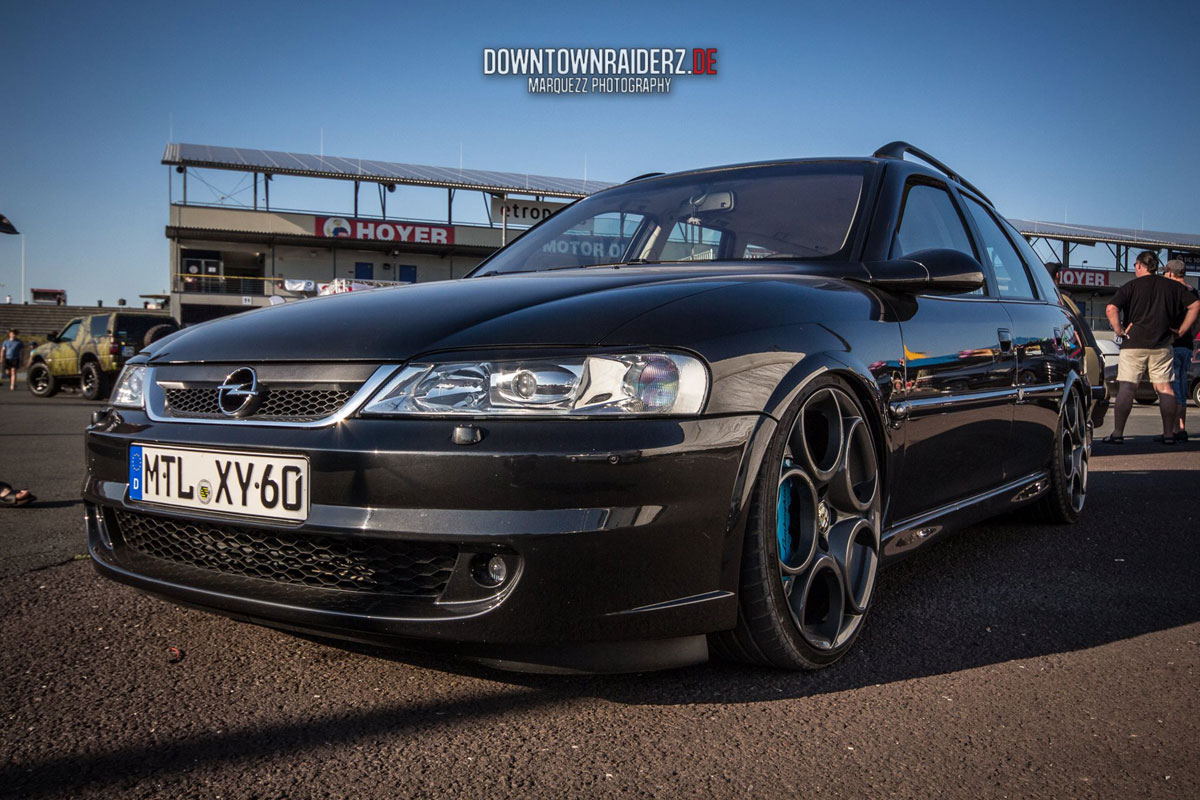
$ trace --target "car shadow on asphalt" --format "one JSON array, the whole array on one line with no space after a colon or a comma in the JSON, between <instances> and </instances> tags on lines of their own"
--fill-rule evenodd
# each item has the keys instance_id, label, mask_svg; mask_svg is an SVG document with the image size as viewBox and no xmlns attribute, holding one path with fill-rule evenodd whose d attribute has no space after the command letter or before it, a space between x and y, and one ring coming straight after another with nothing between
<instances>
[{"instance_id":1,"label":"car shadow on asphalt","mask_svg":"<svg viewBox=\"0 0 1200 800\"><path fill-rule=\"evenodd\" d=\"M1095 647L1200 620L1200 596L1193 590L1200 565L1195 516L1179 513L1193 502L1200 472L1188 469L1093 471L1084 523L1074 526L1034 525L1009 516L963 530L882 572L868 623L852 651L834 666L816 672L796 673L719 661L683 669L636 675L564 676L510 673L461 661L356 645L336 645L410 664L541 690L562 698L585 694L629 704L749 703L830 693Z\"/></svg>"}]
</instances>

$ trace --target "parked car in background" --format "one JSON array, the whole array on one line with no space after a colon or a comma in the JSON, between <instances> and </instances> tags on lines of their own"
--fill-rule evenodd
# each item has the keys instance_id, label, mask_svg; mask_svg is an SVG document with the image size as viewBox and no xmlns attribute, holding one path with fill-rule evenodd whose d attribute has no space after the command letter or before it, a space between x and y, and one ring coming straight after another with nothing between
<instances>
[{"instance_id":1,"label":"parked car in background","mask_svg":"<svg viewBox=\"0 0 1200 800\"><path fill-rule=\"evenodd\" d=\"M26 381L31 393L40 397L53 396L63 385L78 385L83 397L90 400L107 399L114 378L126 361L147 345L177 330L180 326L166 314L132 311L115 311L84 316L72 320L60 331L50 334L47 342L31 351Z\"/></svg>"}]
</instances>

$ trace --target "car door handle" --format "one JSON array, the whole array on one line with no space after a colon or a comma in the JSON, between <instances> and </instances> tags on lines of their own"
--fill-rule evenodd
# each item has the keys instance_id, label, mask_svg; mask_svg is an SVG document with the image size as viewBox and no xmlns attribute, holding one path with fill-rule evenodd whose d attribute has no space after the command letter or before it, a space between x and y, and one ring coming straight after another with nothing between
<instances>
[{"instance_id":1,"label":"car door handle","mask_svg":"<svg viewBox=\"0 0 1200 800\"><path fill-rule=\"evenodd\" d=\"M1007 329L1001 328L997 330L1000 349L1003 352L1011 352L1013 342L1011 332Z\"/></svg>"}]
</instances>

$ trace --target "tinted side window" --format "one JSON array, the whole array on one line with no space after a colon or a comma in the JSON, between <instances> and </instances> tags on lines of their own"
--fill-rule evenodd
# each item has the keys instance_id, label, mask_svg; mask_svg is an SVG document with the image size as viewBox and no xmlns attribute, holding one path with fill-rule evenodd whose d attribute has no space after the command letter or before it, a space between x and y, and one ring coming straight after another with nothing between
<instances>
[{"instance_id":1,"label":"tinted side window","mask_svg":"<svg viewBox=\"0 0 1200 800\"><path fill-rule=\"evenodd\" d=\"M1013 226L1005 220L1001 220L1003 226L1015 243L1031 274L1042 298L1052 303L1059 303L1059 295L1053 279L1040 257L1026 239L1017 232Z\"/></svg>"},{"instance_id":2,"label":"tinted side window","mask_svg":"<svg viewBox=\"0 0 1200 800\"><path fill-rule=\"evenodd\" d=\"M1035 296L1023 263L1012 245L992 216L982 205L966 196L966 207L974 220L982 238L985 258L992 266L999 294L1002 298L1025 299L1034 299Z\"/></svg>"},{"instance_id":3,"label":"tinted side window","mask_svg":"<svg viewBox=\"0 0 1200 800\"><path fill-rule=\"evenodd\" d=\"M107 334L109 317L107 315L91 317L90 324L90 336L94 338L99 338L103 337Z\"/></svg>"},{"instance_id":4,"label":"tinted side window","mask_svg":"<svg viewBox=\"0 0 1200 800\"><path fill-rule=\"evenodd\" d=\"M975 255L962 221L947 191L941 188L924 184L915 184L908 187L901 217L890 257L899 257L915 251L937 248L958 250L969 255Z\"/></svg>"},{"instance_id":5,"label":"tinted side window","mask_svg":"<svg viewBox=\"0 0 1200 800\"><path fill-rule=\"evenodd\" d=\"M67 342L74 341L81 327L82 321L77 319L72 321L63 331L60 335L60 341Z\"/></svg>"}]
</instances>

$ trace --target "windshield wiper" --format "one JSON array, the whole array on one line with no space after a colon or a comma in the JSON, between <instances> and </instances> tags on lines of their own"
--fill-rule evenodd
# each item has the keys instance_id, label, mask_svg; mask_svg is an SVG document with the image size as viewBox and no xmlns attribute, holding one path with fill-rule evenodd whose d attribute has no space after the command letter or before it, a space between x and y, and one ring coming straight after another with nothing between
<instances>
[{"instance_id":1,"label":"windshield wiper","mask_svg":"<svg viewBox=\"0 0 1200 800\"><path fill-rule=\"evenodd\" d=\"M653 263L645 259L633 259L633 260L618 262L611 262L594 264L566 265L548 268L546 271L551 271L569 269L582 269L603 268L607 267L614 268L619 268L624 266L643 265Z\"/></svg>"},{"instance_id":2,"label":"windshield wiper","mask_svg":"<svg viewBox=\"0 0 1200 800\"><path fill-rule=\"evenodd\" d=\"M653 263L645 259L634 259L629 261L594 264L571 264L555 266L538 269L504 270L490 270L471 277L486 277L500 275L523 274L574 269L584 269L608 267L617 268L624 266L641 265Z\"/></svg>"}]
</instances>

